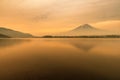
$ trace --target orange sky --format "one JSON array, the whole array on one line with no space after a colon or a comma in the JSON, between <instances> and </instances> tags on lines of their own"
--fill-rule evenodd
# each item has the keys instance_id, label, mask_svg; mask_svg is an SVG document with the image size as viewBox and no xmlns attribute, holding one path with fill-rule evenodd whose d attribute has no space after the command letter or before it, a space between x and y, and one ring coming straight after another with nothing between
<instances>
[{"instance_id":1,"label":"orange sky","mask_svg":"<svg viewBox=\"0 0 120 80\"><path fill-rule=\"evenodd\" d=\"M29 33L36 35L46 34L53 33L70 30L82 24L87 23L91 24L96 27L104 29L119 31L120 31L120 4L120 0L0 0L0 25L1 27L5 27Z\"/></svg>"}]
</instances>

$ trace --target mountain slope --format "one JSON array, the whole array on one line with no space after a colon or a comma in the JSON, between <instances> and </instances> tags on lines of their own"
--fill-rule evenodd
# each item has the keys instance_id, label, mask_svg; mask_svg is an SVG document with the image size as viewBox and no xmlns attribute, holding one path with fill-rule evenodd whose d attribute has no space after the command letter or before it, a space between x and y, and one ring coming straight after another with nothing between
<instances>
[{"instance_id":1,"label":"mountain slope","mask_svg":"<svg viewBox=\"0 0 120 80\"><path fill-rule=\"evenodd\" d=\"M83 24L85 25L82 25L72 30L73 31L88 31L99 30L95 28L88 24Z\"/></svg>"},{"instance_id":2,"label":"mountain slope","mask_svg":"<svg viewBox=\"0 0 120 80\"><path fill-rule=\"evenodd\" d=\"M9 38L11 37L1 34L0 33L0 38Z\"/></svg>"},{"instance_id":3,"label":"mountain slope","mask_svg":"<svg viewBox=\"0 0 120 80\"><path fill-rule=\"evenodd\" d=\"M83 24L85 25L82 25L72 30L58 34L56 35L59 36L57 35L62 36L85 36L98 35L107 35L112 34L108 31L107 31L95 28L88 24Z\"/></svg>"},{"instance_id":4,"label":"mountain slope","mask_svg":"<svg viewBox=\"0 0 120 80\"><path fill-rule=\"evenodd\" d=\"M15 31L11 29L3 28L1 26L0 30L0 34L1 34L14 38L27 38L34 37L30 34L24 33L17 31Z\"/></svg>"},{"instance_id":5,"label":"mountain slope","mask_svg":"<svg viewBox=\"0 0 120 80\"><path fill-rule=\"evenodd\" d=\"M95 35L98 34L96 35L101 34L102 30L95 28L88 24L83 24L85 25L82 25L68 32L69 34L78 35Z\"/></svg>"}]
</instances>

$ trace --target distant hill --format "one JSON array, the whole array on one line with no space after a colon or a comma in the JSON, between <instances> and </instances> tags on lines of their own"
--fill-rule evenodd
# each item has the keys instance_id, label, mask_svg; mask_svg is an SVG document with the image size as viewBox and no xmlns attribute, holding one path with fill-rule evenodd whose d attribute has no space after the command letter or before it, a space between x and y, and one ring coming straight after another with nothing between
<instances>
[{"instance_id":1,"label":"distant hill","mask_svg":"<svg viewBox=\"0 0 120 80\"><path fill-rule=\"evenodd\" d=\"M10 29L5 28L1 27L0 28L0 34L8 36L12 38L29 38L34 37L30 34L26 33L24 33Z\"/></svg>"},{"instance_id":2,"label":"distant hill","mask_svg":"<svg viewBox=\"0 0 120 80\"><path fill-rule=\"evenodd\" d=\"M88 24L84 24L84 25L79 26L72 30L65 32L54 35L57 36L92 36L95 35L93 36L102 35L113 35L111 32L99 29L96 28Z\"/></svg>"},{"instance_id":3,"label":"distant hill","mask_svg":"<svg viewBox=\"0 0 120 80\"><path fill-rule=\"evenodd\" d=\"M11 37L1 34L0 33L0 38L9 38Z\"/></svg>"}]
</instances>

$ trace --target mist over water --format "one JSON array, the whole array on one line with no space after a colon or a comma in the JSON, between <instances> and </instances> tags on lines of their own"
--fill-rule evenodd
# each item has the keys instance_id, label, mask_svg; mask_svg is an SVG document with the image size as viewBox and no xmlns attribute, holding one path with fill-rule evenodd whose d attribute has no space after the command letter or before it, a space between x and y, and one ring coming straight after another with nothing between
<instances>
[{"instance_id":1,"label":"mist over water","mask_svg":"<svg viewBox=\"0 0 120 80\"><path fill-rule=\"evenodd\" d=\"M120 62L119 64L120 58L120 39L71 39L61 39L57 39L51 38L53 39L0 39L0 80L120 80Z\"/></svg>"}]
</instances>

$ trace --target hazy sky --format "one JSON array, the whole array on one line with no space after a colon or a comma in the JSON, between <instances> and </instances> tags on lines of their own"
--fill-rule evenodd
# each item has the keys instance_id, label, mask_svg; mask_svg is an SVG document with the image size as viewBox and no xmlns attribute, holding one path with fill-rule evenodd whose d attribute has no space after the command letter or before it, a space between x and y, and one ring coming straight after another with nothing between
<instances>
[{"instance_id":1,"label":"hazy sky","mask_svg":"<svg viewBox=\"0 0 120 80\"><path fill-rule=\"evenodd\" d=\"M72 29L82 24L88 23L93 25L94 26L99 28L111 30L120 31L120 0L0 0L0 26L1 26L13 29L20 31L31 33L35 35L39 35L44 33L47 34L52 32L52 33L64 31Z\"/></svg>"}]
</instances>

